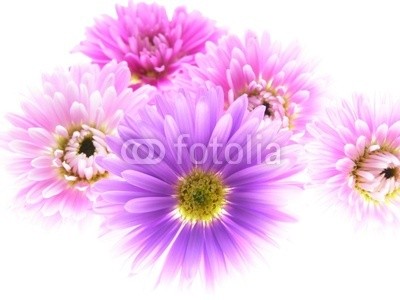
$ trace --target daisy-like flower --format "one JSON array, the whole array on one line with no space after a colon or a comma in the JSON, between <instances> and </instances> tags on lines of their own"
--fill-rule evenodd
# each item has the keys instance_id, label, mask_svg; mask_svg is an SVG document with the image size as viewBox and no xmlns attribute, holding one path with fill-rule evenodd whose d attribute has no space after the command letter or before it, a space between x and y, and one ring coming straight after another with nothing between
<instances>
[{"instance_id":1,"label":"daisy-like flower","mask_svg":"<svg viewBox=\"0 0 400 300\"><path fill-rule=\"evenodd\" d=\"M108 144L117 156L99 159L99 164L117 177L104 180L95 185L100 195L96 202L96 211L105 216L105 228L112 232L119 231L125 233L119 245L132 259L132 270L135 274L143 267L161 262L160 283L179 277L183 282L190 281L199 273L211 285L231 267L241 269L274 238L280 223L293 220L285 211L285 202L295 192L299 192L299 186L293 177L304 167L298 162L299 146L290 141L291 131L280 130L282 124L264 119L264 107L260 106L249 113L247 96L237 99L225 113L222 89L211 89L200 94L196 99L181 92L166 94L155 100L156 105L142 110L135 118L127 116L118 128L119 136L108 139Z\"/></svg>"},{"instance_id":2,"label":"daisy-like flower","mask_svg":"<svg viewBox=\"0 0 400 300\"><path fill-rule=\"evenodd\" d=\"M309 126L309 131L315 139L308 147L310 155L310 172L313 183L324 194L340 206L344 207L350 214L360 224L367 224L376 221L380 223L399 222L400 212L400 110L398 105L393 101L385 99L378 99L374 102L362 95L358 95L348 100L343 100L339 107L329 109L324 117Z\"/></svg>"},{"instance_id":3,"label":"daisy-like flower","mask_svg":"<svg viewBox=\"0 0 400 300\"><path fill-rule=\"evenodd\" d=\"M43 75L43 88L21 103L22 112L18 114L9 114L8 119L12 127L3 137L3 141L10 152L9 162L9 171L18 177L17 181L20 188L15 203L17 207L23 207L37 218L50 223L57 222L63 218L82 219L91 208L91 188L92 184L108 176L108 172L96 163L96 157L109 154L110 150L105 141L105 136L113 133L124 112L128 112L145 103L146 92L154 89L146 86L134 93L129 87L130 73L126 63L111 62L101 69L96 65L80 65L72 67L68 70L58 69L53 74Z\"/></svg>"},{"instance_id":4,"label":"daisy-like flower","mask_svg":"<svg viewBox=\"0 0 400 300\"><path fill-rule=\"evenodd\" d=\"M131 0L127 7L116 5L117 18L106 16L96 22L96 26L87 29L87 39L80 44L76 49L90 57L96 64L103 65L113 59L127 62L132 74L132 87L134 88L143 84L150 84L158 87L169 86L170 81L181 68L184 63L194 64L194 54L204 50L206 41L216 41L224 32L216 27L214 23L197 12L187 13L184 7L180 7L175 10L171 20L168 17L164 7L154 4L139 3L135 5Z\"/></svg>"},{"instance_id":5,"label":"daisy-like flower","mask_svg":"<svg viewBox=\"0 0 400 300\"><path fill-rule=\"evenodd\" d=\"M261 41L253 32L247 32L243 43L238 37L231 35L222 38L218 44L208 43L206 54L197 54L196 59L197 66L191 67L187 70L189 81L184 77L182 81L192 85L194 81L208 81L215 85L223 87L227 106L240 96L244 94L248 95L249 100L248 109L252 110L261 105L265 106L265 117L282 121L285 126L297 133L305 131L305 125L311 120L319 106L319 99L324 80L317 78L313 75L314 67L313 63L304 59L301 55L300 47L295 43L284 49L277 43L272 41L267 33L262 34Z\"/></svg>"}]
</instances>

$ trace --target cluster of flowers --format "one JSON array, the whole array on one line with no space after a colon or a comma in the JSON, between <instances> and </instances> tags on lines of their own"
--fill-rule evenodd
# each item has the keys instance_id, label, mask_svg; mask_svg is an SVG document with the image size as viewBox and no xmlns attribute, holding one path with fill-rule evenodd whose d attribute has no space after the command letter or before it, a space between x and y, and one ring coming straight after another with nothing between
<instances>
[{"instance_id":1,"label":"cluster of flowers","mask_svg":"<svg viewBox=\"0 0 400 300\"><path fill-rule=\"evenodd\" d=\"M108 231L124 231L119 247L131 258L132 271L151 265L164 258L159 280L179 277L183 280L190 280L200 273L210 285L231 267L242 268L274 238L281 223L294 220L285 209L288 200L296 196L305 184L299 174L308 167L311 184L349 212L351 217L362 222L377 220L383 224L396 223L400 220L399 200L400 184L400 108L391 101L358 96L342 101L342 106L322 109L325 81L316 75L314 65L305 59L296 43L283 48L266 33L260 36L248 31L243 38L228 33L197 12L187 12L185 8L177 8L170 19L162 6L131 2L126 6L116 6L116 17L105 16L87 31L87 38L74 49L88 56L93 63L78 65L43 76L42 90L21 102L22 113L7 115L12 128L2 136L3 148L9 150L9 172L16 176L19 189L14 204L32 217L53 224L68 219L83 220L92 214L100 214Z\"/></svg>"}]
</instances>

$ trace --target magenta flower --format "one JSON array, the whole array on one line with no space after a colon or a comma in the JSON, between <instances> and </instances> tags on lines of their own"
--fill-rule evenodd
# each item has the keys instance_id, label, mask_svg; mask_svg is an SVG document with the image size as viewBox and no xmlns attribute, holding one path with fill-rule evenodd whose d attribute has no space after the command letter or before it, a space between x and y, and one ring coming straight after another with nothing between
<instances>
[{"instance_id":1,"label":"magenta flower","mask_svg":"<svg viewBox=\"0 0 400 300\"><path fill-rule=\"evenodd\" d=\"M105 136L113 133L124 112L129 111L143 104L145 97L144 92L149 91L145 86L134 94L129 87L130 73L125 63L118 64L112 61L102 69L95 65L86 65L74 66L68 71L60 69L50 75L43 75L43 89L22 103L22 114L8 114L8 119L12 126L8 133L3 137L3 141L10 152L9 166L10 172L17 176L17 183L20 188L16 198L16 206L24 208L43 221L57 222L63 218L82 219L91 208L91 184L107 177L108 172L94 161L97 156L107 155L110 151L105 142Z\"/></svg>"},{"instance_id":2,"label":"magenta flower","mask_svg":"<svg viewBox=\"0 0 400 300\"><path fill-rule=\"evenodd\" d=\"M297 133L305 131L305 126L313 117L319 106L319 99L324 81L318 78L313 74L314 70L312 62L302 59L300 48L294 44L285 49L281 49L280 44L271 42L270 37L266 32L262 36L260 41L253 32L247 32L244 43L237 37L232 35L221 39L217 45L209 43L206 54L197 54L196 59L197 67L188 67L188 76L182 80L188 87L193 86L193 81L198 81L201 86L205 80L223 88L227 105L231 103L241 95L247 94L249 99L249 111L261 105L265 106L265 117L282 121L285 126Z\"/></svg>"},{"instance_id":3,"label":"magenta flower","mask_svg":"<svg viewBox=\"0 0 400 300\"><path fill-rule=\"evenodd\" d=\"M132 258L132 272L156 263L165 255L165 259L160 276L160 283L180 276L181 281L190 281L198 274L203 275L210 286L232 267L238 269L249 264L251 260L275 235L276 226L293 219L285 212L285 201L300 190L294 177L303 167L298 161L299 147L290 141L290 131L281 130L281 123L264 121L264 107L259 107L248 113L247 96L240 97L225 113L222 89L217 89L199 94L196 100L182 93L173 92L158 98L155 105L142 110L136 118L127 116L119 127L119 137L107 139L109 146L119 157L100 158L99 164L118 177L101 181L95 186L100 195L96 203L97 212L105 216L107 230L124 233L120 245L122 250Z\"/></svg>"},{"instance_id":4,"label":"magenta flower","mask_svg":"<svg viewBox=\"0 0 400 300\"><path fill-rule=\"evenodd\" d=\"M344 207L353 219L357 220L359 225L372 223L368 221L376 221L380 223L393 222L398 223L400 215L400 109L396 102L384 99L376 99L375 103L362 96L357 96L350 100L343 100L340 107L328 109L324 117L309 126L309 131L316 139L309 145L310 159L310 171L314 186L339 206Z\"/></svg>"},{"instance_id":5,"label":"magenta flower","mask_svg":"<svg viewBox=\"0 0 400 300\"><path fill-rule=\"evenodd\" d=\"M97 64L103 65L113 59L127 62L132 74L132 86L136 87L146 83L159 87L168 86L170 81L181 68L184 63L194 64L194 54L204 50L206 41L216 41L224 32L215 27L213 22L205 18L198 12L187 13L184 7L176 8L171 21L168 17L164 7L154 4L147 4L143 3L135 4L130 1L127 7L116 5L117 19L107 16L96 22L95 26L87 30L87 39L78 46L77 50L87 55Z\"/></svg>"}]
</instances>

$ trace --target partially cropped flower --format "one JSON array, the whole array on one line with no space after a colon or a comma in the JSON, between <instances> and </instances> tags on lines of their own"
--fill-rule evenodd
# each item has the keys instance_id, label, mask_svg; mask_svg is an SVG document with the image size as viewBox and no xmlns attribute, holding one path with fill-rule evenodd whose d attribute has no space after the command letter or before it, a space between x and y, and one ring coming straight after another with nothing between
<instances>
[{"instance_id":1,"label":"partially cropped flower","mask_svg":"<svg viewBox=\"0 0 400 300\"><path fill-rule=\"evenodd\" d=\"M197 66L187 68L189 82L185 77L183 81L193 86L193 82L201 82L205 80L223 88L227 106L240 96L244 94L248 95L249 100L248 109L252 110L261 105L265 106L265 117L282 121L285 126L297 133L305 131L305 126L315 114L319 107L321 92L325 81L314 76L314 63L303 58L300 47L295 43L284 49L276 42L272 42L268 34L264 33L260 40L253 32L247 32L243 43L238 37L232 35L222 38L218 44L208 43L206 54L197 54L196 59Z\"/></svg>"},{"instance_id":2,"label":"partially cropped flower","mask_svg":"<svg viewBox=\"0 0 400 300\"><path fill-rule=\"evenodd\" d=\"M96 65L80 65L72 67L68 70L58 69L53 74L43 75L43 88L21 103L22 112L18 114L9 114L8 119L12 127L3 137L3 143L9 151L8 167L11 173L16 176L19 190L15 203L17 207L22 207L33 214L33 217L53 223L65 218L80 220L92 209L91 188L93 183L108 177L108 172L96 163L96 157L107 155L111 152L105 141L105 135L113 134L124 112L132 111L145 103L145 92L151 89L144 87L135 93L129 88L130 72L125 63L110 62L102 70Z\"/></svg>"},{"instance_id":3,"label":"partially cropped flower","mask_svg":"<svg viewBox=\"0 0 400 300\"><path fill-rule=\"evenodd\" d=\"M131 83L133 88L145 84L150 84L158 87L169 86L170 81L181 68L184 63L194 64L194 55L204 50L206 41L217 41L224 31L217 28L214 23L197 12L188 13L182 6L176 9L171 19L169 19L164 7L155 4L137 3L129 2L127 7L116 5L117 18L106 16L96 21L95 25L87 30L87 38L75 49L90 57L96 64L103 65L113 59L127 62L132 73Z\"/></svg>"},{"instance_id":4,"label":"partially cropped flower","mask_svg":"<svg viewBox=\"0 0 400 300\"><path fill-rule=\"evenodd\" d=\"M396 223L400 222L400 109L397 102L386 99L378 99L374 102L362 95L358 95L351 99L342 101L339 107L329 109L324 117L309 126L309 131L316 140L309 145L310 163L309 167L313 184L329 199L334 203L345 208L353 219L360 225L365 225L377 220L380 224L389 222Z\"/></svg>"},{"instance_id":5,"label":"partially cropped flower","mask_svg":"<svg viewBox=\"0 0 400 300\"><path fill-rule=\"evenodd\" d=\"M264 119L264 107L259 107L248 113L247 96L241 96L225 113L222 89L213 89L199 94L197 99L181 93L170 93L158 98L155 106L149 106L134 117L127 116L119 127L119 137L108 138L108 145L118 157L101 158L99 164L117 177L99 182L96 187L100 195L96 202L96 211L105 216L105 228L112 232L118 231L125 233L120 243L121 250L132 258L132 273L162 261L160 283L179 277L183 282L192 280L198 273L211 285L231 268L240 269L248 265L254 256L261 253L264 246L276 237L276 228L284 222L293 220L286 211L285 202L300 189L293 176L302 169L302 164L298 162L299 146L290 141L291 132L282 130L279 122L270 123Z\"/></svg>"}]
</instances>

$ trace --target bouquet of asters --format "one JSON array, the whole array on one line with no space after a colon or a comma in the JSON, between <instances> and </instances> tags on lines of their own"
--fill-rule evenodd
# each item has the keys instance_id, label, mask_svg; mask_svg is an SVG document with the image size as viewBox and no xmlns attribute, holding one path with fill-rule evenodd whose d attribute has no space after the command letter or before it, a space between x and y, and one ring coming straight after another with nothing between
<instances>
[{"instance_id":1,"label":"bouquet of asters","mask_svg":"<svg viewBox=\"0 0 400 300\"><path fill-rule=\"evenodd\" d=\"M212 286L232 269L241 270L256 258L263 258L263 247L274 242L282 225L296 220L286 207L307 186L319 191L327 202L340 207L359 225L377 222L383 225L399 223L400 215L400 108L393 100L356 95L353 99L343 99L340 106L332 106L327 100L327 79L318 73L316 64L305 57L297 42L284 46L265 32L259 35L250 31L239 37L198 13L179 6L170 17L161 5L129 2L126 6L117 5L115 16L101 16L86 32L86 38L72 49L87 56L91 62L71 66L43 75L42 86L21 102L21 112L7 114L10 129L1 135L1 146L7 153L8 172L15 176L18 189L12 206L36 221L52 226L69 219L79 223L95 216L101 216L103 232L121 232L117 249L128 258L133 273L160 263L159 283L177 279L187 283L200 274L207 286Z\"/></svg>"}]
</instances>

